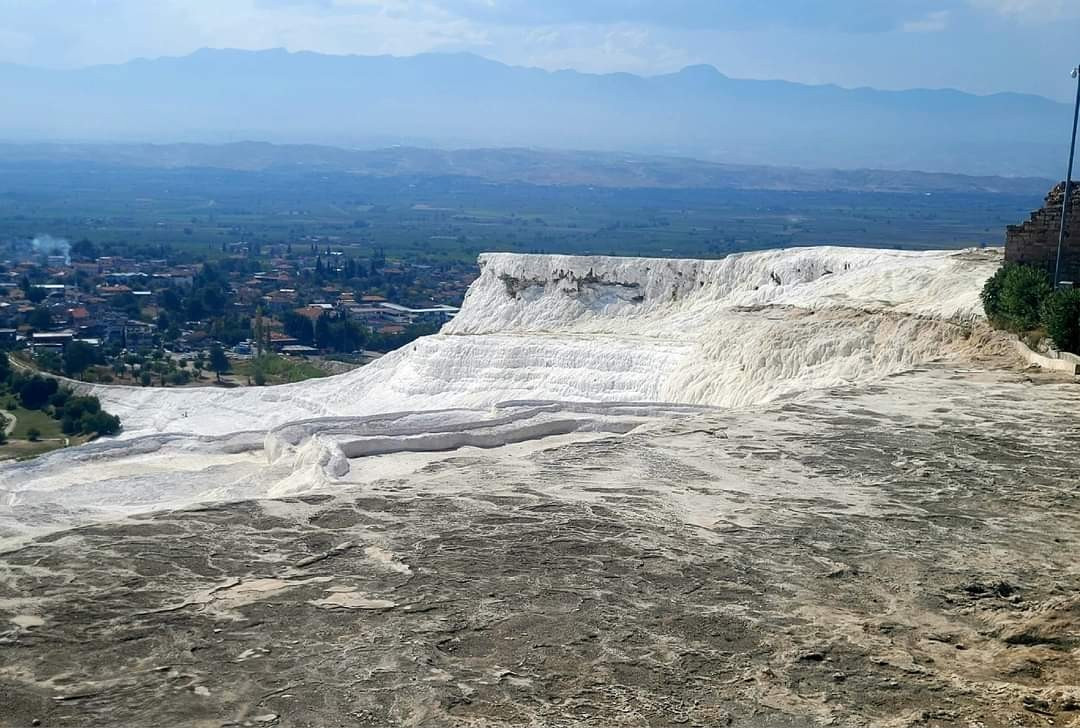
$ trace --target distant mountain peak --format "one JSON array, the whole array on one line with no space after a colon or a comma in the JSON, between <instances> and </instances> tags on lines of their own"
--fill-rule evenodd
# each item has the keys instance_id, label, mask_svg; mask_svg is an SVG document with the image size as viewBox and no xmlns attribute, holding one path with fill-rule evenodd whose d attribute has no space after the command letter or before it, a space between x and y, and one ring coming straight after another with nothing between
<instances>
[{"instance_id":1,"label":"distant mountain peak","mask_svg":"<svg viewBox=\"0 0 1080 728\"><path fill-rule=\"evenodd\" d=\"M189 55L67 71L48 71L0 64L0 84L5 90L5 114L0 117L0 140L49 141L227 142L242 139L364 147L533 147L598 150L691 157L732 163L813 167L917 169L960 173L1056 176L1060 163L1061 119L1066 106L1040 97L1009 94L978 96L957 91L885 91L730 78L709 64L690 65L674 73L645 77L627 73L601 74L511 66L467 52L393 56L338 56L276 48L257 51L205 47Z\"/></svg>"},{"instance_id":2,"label":"distant mountain peak","mask_svg":"<svg viewBox=\"0 0 1080 728\"><path fill-rule=\"evenodd\" d=\"M728 80L728 76L720 72L715 66L707 64L696 64L686 66L679 71L679 75L694 77L721 79Z\"/></svg>"}]
</instances>

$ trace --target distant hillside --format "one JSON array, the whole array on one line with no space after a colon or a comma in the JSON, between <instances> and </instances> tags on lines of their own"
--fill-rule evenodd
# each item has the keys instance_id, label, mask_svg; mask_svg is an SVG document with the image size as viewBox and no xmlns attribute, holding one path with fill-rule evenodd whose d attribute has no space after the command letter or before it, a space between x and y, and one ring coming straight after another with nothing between
<instances>
[{"instance_id":1,"label":"distant hillside","mask_svg":"<svg viewBox=\"0 0 1080 728\"><path fill-rule=\"evenodd\" d=\"M512 67L470 55L422 55L409 58L342 56L264 51L205 50L186 56L59 72L0 64L0 85L4 90L4 112L0 117L0 137L11 141L224 142L250 139L372 148L400 145L444 148L539 147L553 149L591 149L698 158L729 163L831 168L919 169L978 174L1058 176L1069 119L1068 107L1041 97L1012 94L977 96L949 90L884 91L731 79L709 66L690 67L676 73L652 77L619 74L601 75Z\"/></svg>"},{"instance_id":2,"label":"distant hillside","mask_svg":"<svg viewBox=\"0 0 1080 728\"><path fill-rule=\"evenodd\" d=\"M117 166L171 169L188 168L214 168L243 171L276 170L322 170L374 176L469 177L497 183L521 182L538 185L609 187L613 188L712 189L931 193L935 192L990 193L1041 196L1052 186L1050 179L982 176L883 170L827 170L722 164L689 159L607 153L516 149L437 150L403 147L373 150L355 150L309 145L281 145L249 142L220 145L192 144L152 145L83 144L0 145L0 157L9 162L83 162Z\"/></svg>"}]
</instances>

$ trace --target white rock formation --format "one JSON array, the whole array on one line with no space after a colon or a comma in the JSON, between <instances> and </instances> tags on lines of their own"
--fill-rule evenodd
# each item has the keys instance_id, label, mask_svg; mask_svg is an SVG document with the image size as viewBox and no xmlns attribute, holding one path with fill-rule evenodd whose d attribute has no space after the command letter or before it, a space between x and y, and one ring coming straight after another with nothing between
<instances>
[{"instance_id":1,"label":"white rock formation","mask_svg":"<svg viewBox=\"0 0 1080 728\"><path fill-rule=\"evenodd\" d=\"M978 292L1000 262L1000 251L904 252L825 247L737 255L717 261L489 254L481 257L481 275L470 289L459 316L442 330L356 371L326 379L275 387L231 389L94 388L106 408L123 417L123 437L59 452L29 463L0 466L0 537L4 522L63 525L111 513L128 513L210 500L281 495L422 469L428 453L466 448L497 448L547 438L590 438L700 413L702 408L759 407L780 399L810 396L825 388L873 381L935 359L964 359L984 346L989 335L980 324Z\"/></svg>"},{"instance_id":2,"label":"white rock formation","mask_svg":"<svg viewBox=\"0 0 1080 728\"><path fill-rule=\"evenodd\" d=\"M271 428L300 419L456 408L487 408L504 401L661 402L731 407L751 405L848 381L874 379L964 349L965 325L980 315L978 291L999 262L997 252L905 252L823 247L735 255L719 261L491 254L481 256L481 276L469 290L460 314L437 335L424 338L360 370L328 379L269 388L229 390L99 387L94 393L124 420L125 438L154 433L216 435Z\"/></svg>"}]
</instances>

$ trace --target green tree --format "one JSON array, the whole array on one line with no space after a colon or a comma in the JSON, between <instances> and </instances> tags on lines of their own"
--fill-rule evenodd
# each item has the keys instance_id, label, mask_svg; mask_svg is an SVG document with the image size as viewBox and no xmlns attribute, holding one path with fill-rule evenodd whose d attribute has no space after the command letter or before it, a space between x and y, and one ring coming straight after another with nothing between
<instances>
[{"instance_id":1,"label":"green tree","mask_svg":"<svg viewBox=\"0 0 1080 728\"><path fill-rule=\"evenodd\" d=\"M1046 300L1042 308L1042 321L1056 347L1061 350L1073 353L1080 353L1080 289L1057 290Z\"/></svg>"},{"instance_id":2,"label":"green tree","mask_svg":"<svg viewBox=\"0 0 1080 728\"><path fill-rule=\"evenodd\" d=\"M46 349L38 352L34 357L35 362L39 368L45 371L57 373L62 370L62 359L60 355L54 351Z\"/></svg>"},{"instance_id":3,"label":"green tree","mask_svg":"<svg viewBox=\"0 0 1080 728\"><path fill-rule=\"evenodd\" d=\"M32 442L35 442L39 440L41 434L39 429L35 427L30 427L27 432L27 439Z\"/></svg>"},{"instance_id":4,"label":"green tree","mask_svg":"<svg viewBox=\"0 0 1080 728\"><path fill-rule=\"evenodd\" d=\"M108 414L103 411L84 414L80 420L81 431L86 434L101 435L112 435L117 433L120 428L120 421L118 417Z\"/></svg>"},{"instance_id":5,"label":"green tree","mask_svg":"<svg viewBox=\"0 0 1080 728\"><path fill-rule=\"evenodd\" d=\"M229 371L231 367L230 363L224 351L219 345L215 345L210 352L210 369L216 373L217 381L221 382L221 374Z\"/></svg>"},{"instance_id":6,"label":"green tree","mask_svg":"<svg viewBox=\"0 0 1080 728\"><path fill-rule=\"evenodd\" d=\"M40 307L37 307L28 314L27 322L32 328L38 331L43 331L52 327L52 317L48 310Z\"/></svg>"},{"instance_id":7,"label":"green tree","mask_svg":"<svg viewBox=\"0 0 1080 728\"><path fill-rule=\"evenodd\" d=\"M98 362L98 353L94 347L82 341L75 341L66 346L63 356L63 371L68 377L79 378L87 368Z\"/></svg>"},{"instance_id":8,"label":"green tree","mask_svg":"<svg viewBox=\"0 0 1080 728\"><path fill-rule=\"evenodd\" d=\"M22 406L27 409L34 410L40 409L47 404L48 400L58 389L58 385L55 379L37 376L33 376L22 381L18 389L19 400Z\"/></svg>"},{"instance_id":9,"label":"green tree","mask_svg":"<svg viewBox=\"0 0 1080 728\"><path fill-rule=\"evenodd\" d=\"M124 292L114 296L109 302L109 306L114 310L122 312L129 318L134 319L138 319L141 313L138 301L131 292Z\"/></svg>"},{"instance_id":10,"label":"green tree","mask_svg":"<svg viewBox=\"0 0 1080 728\"><path fill-rule=\"evenodd\" d=\"M72 258L85 261L93 261L100 255L96 245L87 238L83 238L72 245L70 251Z\"/></svg>"},{"instance_id":11,"label":"green tree","mask_svg":"<svg viewBox=\"0 0 1080 728\"><path fill-rule=\"evenodd\" d=\"M1000 269L985 284L981 294L985 312L991 323L997 327L1019 332L1034 329L1039 325L1042 305L1053 291L1047 273L1041 269L1025 265L1015 264L1007 264Z\"/></svg>"}]
</instances>

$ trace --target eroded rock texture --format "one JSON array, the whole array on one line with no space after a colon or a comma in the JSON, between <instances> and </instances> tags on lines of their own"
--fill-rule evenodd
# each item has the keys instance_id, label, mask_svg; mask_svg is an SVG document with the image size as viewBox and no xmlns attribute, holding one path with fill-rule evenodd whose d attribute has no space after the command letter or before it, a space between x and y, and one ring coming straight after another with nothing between
<instances>
[{"instance_id":1,"label":"eroded rock texture","mask_svg":"<svg viewBox=\"0 0 1080 728\"><path fill-rule=\"evenodd\" d=\"M1080 716L1080 434L1075 384L1034 375L936 368L764 412L714 414L585 441L553 441L530 449L451 452L408 477L300 498L218 504L79 528L39 538L0 555L0 724L58 726L671 726L1068 725Z\"/></svg>"}]
</instances>

